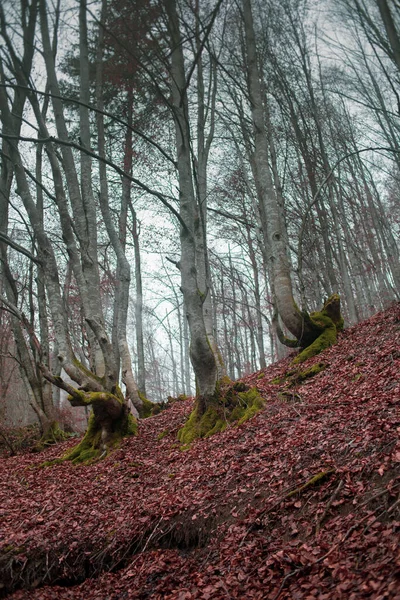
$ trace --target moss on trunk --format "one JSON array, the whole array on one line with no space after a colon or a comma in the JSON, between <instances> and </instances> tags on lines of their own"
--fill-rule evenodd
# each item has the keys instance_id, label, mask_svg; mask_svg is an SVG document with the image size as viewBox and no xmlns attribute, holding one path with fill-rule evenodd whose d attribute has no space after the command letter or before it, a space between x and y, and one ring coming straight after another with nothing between
<instances>
[{"instance_id":1,"label":"moss on trunk","mask_svg":"<svg viewBox=\"0 0 400 600\"><path fill-rule=\"evenodd\" d=\"M293 364L301 363L312 357L317 355L325 349L335 344L337 340L337 330L333 321L322 312L310 313L310 319L315 328L315 332L317 336L315 340L300 352L293 361Z\"/></svg>"},{"instance_id":2,"label":"moss on trunk","mask_svg":"<svg viewBox=\"0 0 400 600\"><path fill-rule=\"evenodd\" d=\"M69 460L74 463L91 462L103 457L112 449L118 446L124 437L137 434L137 423L135 419L129 411L127 404L123 400L117 389L115 394L100 392L85 393L85 403L91 405L93 410L89 418L88 427L84 437L80 443L65 454L62 458L64 460Z\"/></svg>"},{"instance_id":3,"label":"moss on trunk","mask_svg":"<svg viewBox=\"0 0 400 600\"><path fill-rule=\"evenodd\" d=\"M307 320L307 338L308 342L300 353L293 361L294 364L301 363L312 357L317 355L325 349L335 344L337 340L337 332L342 330L344 325L344 321L340 311L340 298L338 294L332 294L325 302L321 311L310 313Z\"/></svg>"},{"instance_id":4,"label":"moss on trunk","mask_svg":"<svg viewBox=\"0 0 400 600\"><path fill-rule=\"evenodd\" d=\"M214 396L210 398L198 397L194 409L190 415L188 420L183 427L178 433L178 439L182 444L187 445L191 443L196 439L209 437L215 433L224 431L229 426L235 424L241 424L256 414L264 405L264 401L256 388L249 389L245 384L237 383L221 392L218 385Z\"/></svg>"},{"instance_id":5,"label":"moss on trunk","mask_svg":"<svg viewBox=\"0 0 400 600\"><path fill-rule=\"evenodd\" d=\"M340 312L340 298L338 294L334 294L325 301L322 310L308 314L307 312L301 312L302 320L302 327L295 340L286 338L279 326L276 314L274 317L274 323L279 340L285 345L291 347L299 347L303 349L292 362L295 364L301 363L318 354L328 347L336 343L337 339L337 332L343 330L344 322ZM299 309L295 306L296 310L300 313Z\"/></svg>"},{"instance_id":6,"label":"moss on trunk","mask_svg":"<svg viewBox=\"0 0 400 600\"><path fill-rule=\"evenodd\" d=\"M138 392L140 400L142 401L142 405L138 411L139 413L139 417L143 419L143 418L147 418L153 415L155 410L156 410L157 405L149 400L140 392Z\"/></svg>"}]
</instances>

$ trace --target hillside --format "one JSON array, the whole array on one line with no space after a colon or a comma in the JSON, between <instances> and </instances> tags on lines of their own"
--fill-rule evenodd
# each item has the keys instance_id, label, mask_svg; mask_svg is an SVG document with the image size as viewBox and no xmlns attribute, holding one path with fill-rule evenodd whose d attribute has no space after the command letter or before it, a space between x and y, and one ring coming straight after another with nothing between
<instances>
[{"instance_id":1,"label":"hillside","mask_svg":"<svg viewBox=\"0 0 400 600\"><path fill-rule=\"evenodd\" d=\"M6 597L16 600L85 599L91 600L154 599L310 599L400 599L400 304L340 334L338 344L296 369L300 371L318 363L324 370L301 382L282 380L290 365L290 357L242 380L257 387L267 402L265 409L249 421L181 450L175 436L191 409L192 401L176 402L164 412L140 423L139 437L126 440L120 449L94 466L74 466L68 463L43 468L40 463L60 455L75 442L67 442L38 455L24 455L0 460L0 565L3 597L14 588L18 590Z\"/></svg>"}]
</instances>

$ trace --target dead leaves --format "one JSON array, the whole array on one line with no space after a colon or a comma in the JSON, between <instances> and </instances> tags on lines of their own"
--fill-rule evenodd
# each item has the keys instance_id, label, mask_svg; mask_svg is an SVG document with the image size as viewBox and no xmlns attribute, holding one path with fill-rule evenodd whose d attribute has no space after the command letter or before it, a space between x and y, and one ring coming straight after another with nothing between
<instances>
[{"instance_id":1,"label":"dead leaves","mask_svg":"<svg viewBox=\"0 0 400 600\"><path fill-rule=\"evenodd\" d=\"M325 351L322 357L328 368L293 389L302 401L289 402L279 394L285 389L284 377L290 358L244 379L247 385L256 385L267 401L266 408L249 422L208 439L194 443L190 449L181 453L173 433L159 434L176 431L191 410L191 401L173 404L166 412L140 423L140 434L104 461L90 467L61 464L45 470L38 467L44 457L18 456L0 461L1 557L13 555L16 576L24 577L30 562L41 555L44 569L36 568L35 584L46 583L47 570L76 585L15 592L14 600L40 599L109 600L135 599L195 600L252 599L265 600L302 599L398 599L400 586L400 504L399 500L400 478L400 354L400 309L398 305L341 334L337 345ZM69 446L69 442L46 451L46 459L55 458ZM84 573L94 578L78 585L76 565L84 565ZM314 485L306 485L316 474L329 473ZM281 384L268 383L280 377ZM24 559L18 563L18 550ZM107 572L114 565L116 573Z\"/></svg>"}]
</instances>

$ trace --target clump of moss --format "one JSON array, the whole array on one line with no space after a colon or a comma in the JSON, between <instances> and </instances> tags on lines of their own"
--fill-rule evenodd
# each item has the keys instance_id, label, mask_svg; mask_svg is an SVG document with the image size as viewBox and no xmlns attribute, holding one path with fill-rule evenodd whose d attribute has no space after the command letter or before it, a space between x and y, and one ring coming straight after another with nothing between
<instances>
[{"instance_id":1,"label":"clump of moss","mask_svg":"<svg viewBox=\"0 0 400 600\"><path fill-rule=\"evenodd\" d=\"M357 373L352 379L353 382L357 382L358 381L364 377L364 374L360 373Z\"/></svg>"},{"instance_id":2,"label":"clump of moss","mask_svg":"<svg viewBox=\"0 0 400 600\"><path fill-rule=\"evenodd\" d=\"M230 425L243 423L255 415L264 405L264 401L256 388L249 389L245 384L239 382L230 387L222 396L217 393L215 397L207 401L205 411L200 410L201 405L204 404L204 400L198 401L188 420L182 429L178 433L178 438L181 443L187 446L196 439L209 437L215 433L224 431Z\"/></svg>"},{"instance_id":3,"label":"clump of moss","mask_svg":"<svg viewBox=\"0 0 400 600\"><path fill-rule=\"evenodd\" d=\"M42 437L40 443L45 447L56 443L60 441L64 441L72 435L62 430L59 425L57 421L52 422L50 427Z\"/></svg>"},{"instance_id":4,"label":"clump of moss","mask_svg":"<svg viewBox=\"0 0 400 600\"><path fill-rule=\"evenodd\" d=\"M299 353L292 362L295 364L301 363L312 357L317 355L325 349L335 344L337 340L337 330L333 320L322 311L320 312L315 312L310 314L311 321L312 321L316 328L321 330L320 334L313 343L312 343Z\"/></svg>"},{"instance_id":5,"label":"clump of moss","mask_svg":"<svg viewBox=\"0 0 400 600\"><path fill-rule=\"evenodd\" d=\"M323 362L319 362L306 369L302 371L298 371L291 374L290 381L293 384L302 382L307 379L311 378L318 374L325 369L327 365Z\"/></svg>"},{"instance_id":6,"label":"clump of moss","mask_svg":"<svg viewBox=\"0 0 400 600\"><path fill-rule=\"evenodd\" d=\"M277 378L273 378L269 383L276 385L278 385L282 383L284 383L285 379L284 377L275 377Z\"/></svg>"},{"instance_id":7,"label":"clump of moss","mask_svg":"<svg viewBox=\"0 0 400 600\"><path fill-rule=\"evenodd\" d=\"M308 314L307 312L302 311L302 315L306 326L303 338L298 340L289 340L283 337L282 333L278 328L278 335L280 340L287 345L291 347L299 346L304 348L296 357L293 361L293 364L299 364L316 355L337 342L337 332L342 330L344 326L344 321L340 311L340 298L338 294L332 294L324 303L322 310Z\"/></svg>"},{"instance_id":8,"label":"clump of moss","mask_svg":"<svg viewBox=\"0 0 400 600\"><path fill-rule=\"evenodd\" d=\"M139 397L142 402L142 406L138 412L139 412L139 417L143 419L152 416L154 408L156 407L156 404L147 399L141 392L138 392Z\"/></svg>"},{"instance_id":9,"label":"clump of moss","mask_svg":"<svg viewBox=\"0 0 400 600\"><path fill-rule=\"evenodd\" d=\"M167 397L167 402L169 405L178 402L182 402L188 399L188 396L185 394L181 394L176 397L170 396Z\"/></svg>"},{"instance_id":10,"label":"clump of moss","mask_svg":"<svg viewBox=\"0 0 400 600\"><path fill-rule=\"evenodd\" d=\"M71 461L75 464L84 463L90 463L105 456L111 449L117 448L124 437L136 435L138 428L136 419L133 416L124 406L120 416L112 422L111 430L105 443L102 437L102 427L96 418L93 411L89 418L87 431L79 444L67 452L61 459Z\"/></svg>"},{"instance_id":11,"label":"clump of moss","mask_svg":"<svg viewBox=\"0 0 400 600\"><path fill-rule=\"evenodd\" d=\"M53 421L50 425L46 432L42 435L40 439L33 448L33 452L40 452L50 446L66 440L70 438L71 434L64 431L60 427L57 421Z\"/></svg>"}]
</instances>

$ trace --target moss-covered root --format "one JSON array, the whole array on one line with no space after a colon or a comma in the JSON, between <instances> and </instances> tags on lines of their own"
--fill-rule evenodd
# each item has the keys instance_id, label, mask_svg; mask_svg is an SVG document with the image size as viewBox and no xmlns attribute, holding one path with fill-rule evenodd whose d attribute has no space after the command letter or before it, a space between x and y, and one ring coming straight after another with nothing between
<instances>
[{"instance_id":1,"label":"moss-covered root","mask_svg":"<svg viewBox=\"0 0 400 600\"><path fill-rule=\"evenodd\" d=\"M58 421L52 421L46 429L38 442L34 447L34 451L41 451L50 446L59 442L64 441L70 437L70 435L62 430L59 426Z\"/></svg>"},{"instance_id":2,"label":"moss-covered root","mask_svg":"<svg viewBox=\"0 0 400 600\"><path fill-rule=\"evenodd\" d=\"M224 396L220 397L215 397L208 399L198 398L195 407L183 428L178 431L178 440L185 445L192 443L196 439L208 437L215 433L224 431L230 424L241 424L256 414L264 405L264 401L258 392L256 388L246 389L240 388L240 384L236 384L227 390Z\"/></svg>"},{"instance_id":3,"label":"moss-covered root","mask_svg":"<svg viewBox=\"0 0 400 600\"><path fill-rule=\"evenodd\" d=\"M139 417L143 419L149 417L153 415L155 410L156 410L156 404L155 404L149 400L140 392L139 393L139 397L142 402L142 406L138 409L139 415Z\"/></svg>"},{"instance_id":4,"label":"moss-covered root","mask_svg":"<svg viewBox=\"0 0 400 600\"><path fill-rule=\"evenodd\" d=\"M342 330L344 325L344 321L340 311L340 298L338 294L332 294L325 302L321 311L311 313L308 318L311 326L315 333L315 338L293 361L294 364L302 363L309 358L315 356L327 348L336 343L337 339L337 332Z\"/></svg>"},{"instance_id":5,"label":"moss-covered root","mask_svg":"<svg viewBox=\"0 0 400 600\"><path fill-rule=\"evenodd\" d=\"M61 459L71 461L75 464L82 463L90 463L106 456L111 449L118 447L123 438L137 434L137 424L136 420L124 405L124 409L121 414L120 417L111 422L106 423L98 418L96 418L95 412L92 412L89 418L87 431L80 443L65 454ZM107 429L107 435L105 440L105 426Z\"/></svg>"},{"instance_id":6,"label":"moss-covered root","mask_svg":"<svg viewBox=\"0 0 400 600\"><path fill-rule=\"evenodd\" d=\"M301 363L312 357L317 355L325 349L335 344L337 340L337 330L335 325L332 320L321 312L316 313L311 313L310 317L312 321L321 331L320 335L308 346L304 350L300 352L292 362L295 364Z\"/></svg>"}]
</instances>

